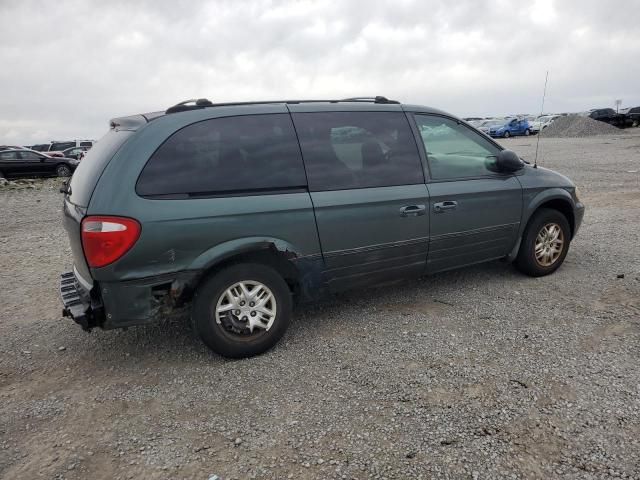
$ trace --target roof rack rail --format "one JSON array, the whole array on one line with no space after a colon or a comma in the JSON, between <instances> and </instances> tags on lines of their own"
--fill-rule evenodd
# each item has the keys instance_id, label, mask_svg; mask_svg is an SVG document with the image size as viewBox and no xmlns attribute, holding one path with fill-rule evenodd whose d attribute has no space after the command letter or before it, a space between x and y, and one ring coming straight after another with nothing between
<instances>
[{"instance_id":1,"label":"roof rack rail","mask_svg":"<svg viewBox=\"0 0 640 480\"><path fill-rule=\"evenodd\" d=\"M201 98L199 99L192 99L186 100L175 105L167 109L165 113L167 114L190 110L199 109L215 105L211 101L205 98Z\"/></svg>"},{"instance_id":2,"label":"roof rack rail","mask_svg":"<svg viewBox=\"0 0 640 480\"><path fill-rule=\"evenodd\" d=\"M346 102L369 102L385 104L399 104L400 102L395 100L391 100L383 96L376 96L374 97L354 97L340 100Z\"/></svg>"},{"instance_id":3,"label":"roof rack rail","mask_svg":"<svg viewBox=\"0 0 640 480\"><path fill-rule=\"evenodd\" d=\"M390 100L383 96L377 96L373 97L355 97L343 99L323 99L301 100L277 100L257 101L213 103L207 99L192 99L181 102L167 109L165 113L168 114L191 110L200 109L207 107L242 106L252 105L287 104L318 103L361 102L383 104L398 104L401 102L394 100Z\"/></svg>"}]
</instances>

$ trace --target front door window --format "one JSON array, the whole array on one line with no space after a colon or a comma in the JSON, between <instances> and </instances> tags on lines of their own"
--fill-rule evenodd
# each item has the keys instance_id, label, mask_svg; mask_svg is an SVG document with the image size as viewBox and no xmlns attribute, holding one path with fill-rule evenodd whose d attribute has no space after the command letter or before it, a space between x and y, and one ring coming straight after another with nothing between
<instances>
[{"instance_id":1,"label":"front door window","mask_svg":"<svg viewBox=\"0 0 640 480\"><path fill-rule=\"evenodd\" d=\"M448 118L432 115L415 115L416 123L422 139L424 143L431 174L432 180L443 180L473 178L496 174L496 157L500 149L483 136L462 124Z\"/></svg>"}]
</instances>

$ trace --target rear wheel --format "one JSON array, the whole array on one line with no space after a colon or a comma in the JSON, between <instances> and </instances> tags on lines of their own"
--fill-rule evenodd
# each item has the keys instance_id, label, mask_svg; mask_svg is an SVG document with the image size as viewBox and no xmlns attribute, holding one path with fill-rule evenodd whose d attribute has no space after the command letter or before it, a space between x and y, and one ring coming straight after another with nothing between
<instances>
[{"instance_id":1,"label":"rear wheel","mask_svg":"<svg viewBox=\"0 0 640 480\"><path fill-rule=\"evenodd\" d=\"M505 131L504 136L504 138L509 138L511 135L509 131Z\"/></svg>"},{"instance_id":2,"label":"rear wheel","mask_svg":"<svg viewBox=\"0 0 640 480\"><path fill-rule=\"evenodd\" d=\"M547 275L558 269L565 259L569 248L571 233L569 224L565 216L557 210L544 208L537 211L530 220L525 230L519 252L515 262L516 267L522 272L528 275L537 277Z\"/></svg>"},{"instance_id":3,"label":"rear wheel","mask_svg":"<svg viewBox=\"0 0 640 480\"><path fill-rule=\"evenodd\" d=\"M528 129L526 129L524 133L526 135L524 136L529 136L530 134L530 130Z\"/></svg>"},{"instance_id":4,"label":"rear wheel","mask_svg":"<svg viewBox=\"0 0 640 480\"><path fill-rule=\"evenodd\" d=\"M71 170L67 165L61 164L56 167L56 173L58 177L67 177L71 176Z\"/></svg>"},{"instance_id":5,"label":"rear wheel","mask_svg":"<svg viewBox=\"0 0 640 480\"><path fill-rule=\"evenodd\" d=\"M284 279L272 268L258 264L238 264L226 268L204 282L197 290L192 309L192 320L196 331L204 343L215 352L228 358L242 358L260 354L275 345L285 333L291 320L292 302L291 293Z\"/></svg>"}]
</instances>

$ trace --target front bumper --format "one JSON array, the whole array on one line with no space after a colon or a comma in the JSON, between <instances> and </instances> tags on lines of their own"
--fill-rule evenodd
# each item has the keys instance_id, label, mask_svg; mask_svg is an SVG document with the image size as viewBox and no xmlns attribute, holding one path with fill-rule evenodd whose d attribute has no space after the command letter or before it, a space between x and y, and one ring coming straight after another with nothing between
<instances>
[{"instance_id":1,"label":"front bumper","mask_svg":"<svg viewBox=\"0 0 640 480\"><path fill-rule=\"evenodd\" d=\"M78 281L74 271L61 274L60 279L59 292L63 306L62 315L71 318L85 330L89 332L92 328L104 325L104 311L101 300L93 296L91 290L89 290Z\"/></svg>"}]
</instances>

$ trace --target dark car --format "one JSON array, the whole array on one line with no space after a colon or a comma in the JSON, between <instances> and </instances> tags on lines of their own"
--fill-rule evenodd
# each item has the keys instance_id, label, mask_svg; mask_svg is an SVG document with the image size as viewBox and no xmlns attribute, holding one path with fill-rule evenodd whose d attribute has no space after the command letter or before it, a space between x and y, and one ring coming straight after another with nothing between
<instances>
[{"instance_id":1,"label":"dark car","mask_svg":"<svg viewBox=\"0 0 640 480\"><path fill-rule=\"evenodd\" d=\"M632 107L623 110L620 112L624 115L625 121L625 125L628 127L636 127L640 126L640 107Z\"/></svg>"},{"instance_id":2,"label":"dark car","mask_svg":"<svg viewBox=\"0 0 640 480\"><path fill-rule=\"evenodd\" d=\"M600 109L593 109L589 112L588 116L592 119L607 123L616 127L623 128L625 122L624 115L618 113L612 108L604 108Z\"/></svg>"},{"instance_id":3,"label":"dark car","mask_svg":"<svg viewBox=\"0 0 640 480\"><path fill-rule=\"evenodd\" d=\"M56 175L62 177L69 177L75 169L79 162L77 160L69 158L54 158L36 151L27 149L9 149L5 150L0 150L0 177L4 177L47 176Z\"/></svg>"},{"instance_id":4,"label":"dark car","mask_svg":"<svg viewBox=\"0 0 640 480\"><path fill-rule=\"evenodd\" d=\"M46 144L36 144L25 148L28 148L32 150L41 152L45 152L49 151L50 145L50 143Z\"/></svg>"},{"instance_id":5,"label":"dark car","mask_svg":"<svg viewBox=\"0 0 640 480\"><path fill-rule=\"evenodd\" d=\"M61 277L60 290L65 312L84 328L113 329L154 322L165 309L191 302L194 330L211 349L230 358L256 355L276 344L291 322L293 300L314 301L327 294L416 277L496 259L512 260L520 271L532 276L550 275L562 264L585 214L574 183L558 173L528 164L495 141L451 115L439 110L378 98L362 99L211 104L208 100L179 104L163 112L112 119L110 131L86 154L65 191L62 218L70 240L74 269Z\"/></svg>"}]
</instances>

